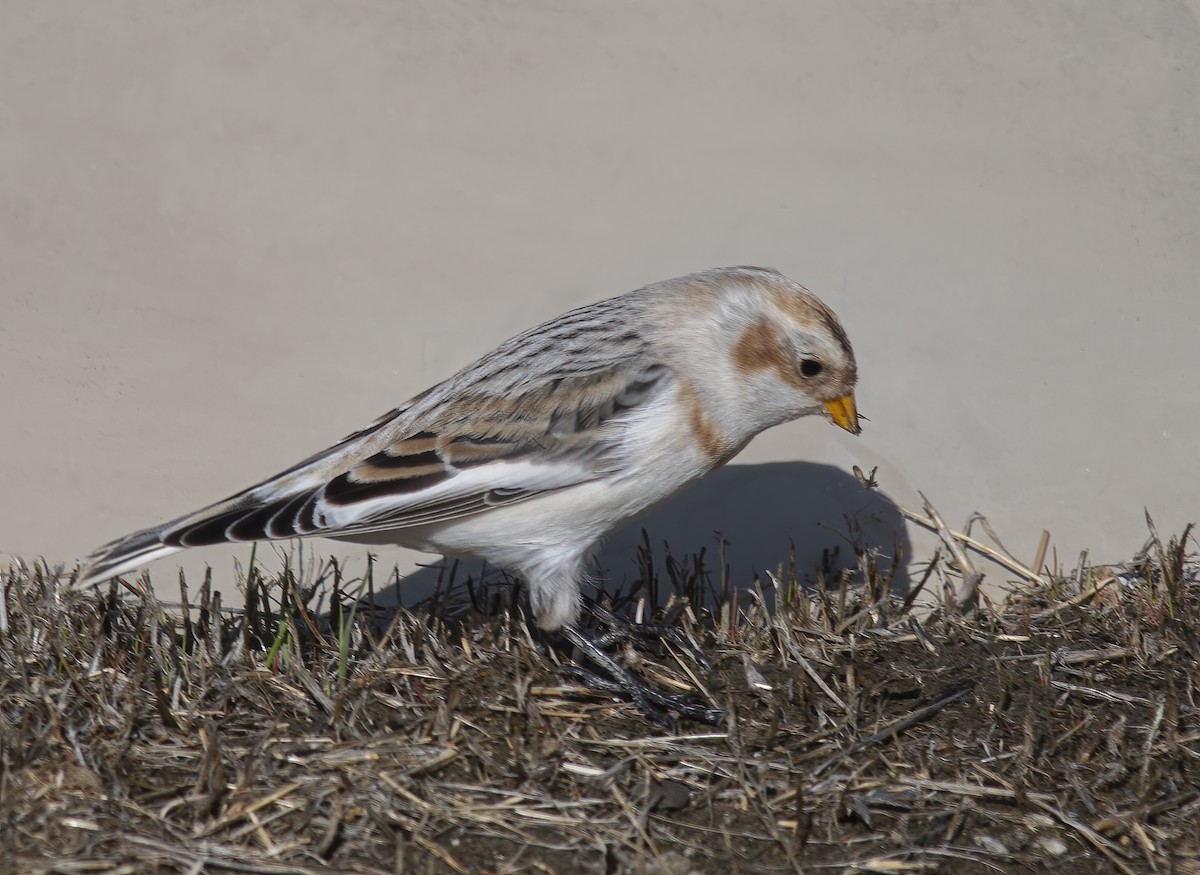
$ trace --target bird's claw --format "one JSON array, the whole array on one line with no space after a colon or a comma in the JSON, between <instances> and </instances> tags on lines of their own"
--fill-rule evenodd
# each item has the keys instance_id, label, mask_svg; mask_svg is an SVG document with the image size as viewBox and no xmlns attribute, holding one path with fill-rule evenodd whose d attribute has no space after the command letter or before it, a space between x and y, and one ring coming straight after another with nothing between
<instances>
[{"instance_id":1,"label":"bird's claw","mask_svg":"<svg viewBox=\"0 0 1200 875\"><path fill-rule=\"evenodd\" d=\"M721 722L725 711L695 701L691 696L665 694L651 687L614 659L604 648L608 644L627 641L632 637L641 638L650 636L620 634L615 639L612 632L597 639L588 638L576 626L563 626L562 635L601 671L595 672L577 665L564 666L563 670L590 688L617 695L626 695L644 715L655 722L673 729L676 724L676 716L712 725ZM695 655L699 652L687 644L685 649ZM633 623L624 625L637 628ZM648 630L656 627L642 627ZM604 611L611 618L610 612Z\"/></svg>"},{"instance_id":2,"label":"bird's claw","mask_svg":"<svg viewBox=\"0 0 1200 875\"><path fill-rule=\"evenodd\" d=\"M619 617L607 609L597 604L588 604L586 610L602 623L609 627L610 631L593 639L594 643L603 648L609 648L616 644L635 642L648 642L659 643L663 640L668 641L682 651L688 654L695 663L706 671L712 671L712 665L698 648L677 627L665 624L648 624L634 623Z\"/></svg>"}]
</instances>

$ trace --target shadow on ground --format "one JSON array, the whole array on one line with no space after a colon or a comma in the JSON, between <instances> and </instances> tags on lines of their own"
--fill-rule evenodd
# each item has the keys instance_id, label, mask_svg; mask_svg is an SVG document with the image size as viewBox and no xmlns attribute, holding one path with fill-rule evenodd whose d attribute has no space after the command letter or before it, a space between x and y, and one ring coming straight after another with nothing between
<instances>
[{"instance_id":1,"label":"shadow on ground","mask_svg":"<svg viewBox=\"0 0 1200 875\"><path fill-rule=\"evenodd\" d=\"M900 557L892 582L893 591L904 596L910 585L905 566L911 551L902 516L896 504L878 489L866 489L852 474L834 466L804 462L727 466L695 484L667 504L610 537L598 555L595 583L605 591L627 590L644 574L645 560L638 555L648 542L654 572L664 584L659 587L660 600L670 594L668 556L681 559L699 554L714 584L710 589L719 589L722 564L729 569L729 580L744 593L757 575L788 568L794 554L796 577L804 585L814 584L819 570L830 580L836 580L842 569L857 569L860 551L874 551L885 577ZM429 599L448 576L441 562L419 570L376 595L377 606L414 605ZM500 573L477 563L461 563L454 573L454 581L495 579ZM585 595L594 595L597 587L585 588Z\"/></svg>"}]
</instances>

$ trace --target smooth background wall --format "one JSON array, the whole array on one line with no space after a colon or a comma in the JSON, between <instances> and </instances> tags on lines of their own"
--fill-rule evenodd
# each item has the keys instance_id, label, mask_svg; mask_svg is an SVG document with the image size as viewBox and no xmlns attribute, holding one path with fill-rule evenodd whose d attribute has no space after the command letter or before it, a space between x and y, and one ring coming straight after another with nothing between
<instances>
[{"instance_id":1,"label":"smooth background wall","mask_svg":"<svg viewBox=\"0 0 1200 875\"><path fill-rule=\"evenodd\" d=\"M70 562L105 540L219 499L335 441L524 328L582 303L695 269L734 264L770 264L807 285L839 311L858 351L865 430L857 440L814 418L765 433L725 471L650 520L652 538L684 550L726 536L734 572L774 566L795 541L806 563L843 536L846 514L858 514L884 548L906 543L896 505L916 507L922 489L955 527L978 509L1026 562L1045 527L1066 566L1087 546L1095 558L1125 558L1144 541L1143 506L1170 532L1199 516L1200 409L1195 346L1200 315L1200 5L1195 2L824 2L286 2L0 2L0 551ZM247 547L187 554L185 568L214 562L223 581ZM616 540L604 560L616 576L631 572L636 530ZM878 466L883 495L866 495L847 471ZM170 558L153 569L170 592L179 562ZM358 562L361 547L318 545ZM929 541L913 532L917 558Z\"/></svg>"}]
</instances>

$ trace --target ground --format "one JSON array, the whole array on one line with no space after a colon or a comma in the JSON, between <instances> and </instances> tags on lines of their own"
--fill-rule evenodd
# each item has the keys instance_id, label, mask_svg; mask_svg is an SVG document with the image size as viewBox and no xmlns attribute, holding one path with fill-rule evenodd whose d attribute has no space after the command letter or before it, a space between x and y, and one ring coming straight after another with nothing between
<instances>
[{"instance_id":1,"label":"ground","mask_svg":"<svg viewBox=\"0 0 1200 875\"><path fill-rule=\"evenodd\" d=\"M5 577L0 646L0 872L476 873L805 872L1200 872L1200 705L1197 701L1200 573L1186 534L1154 541L1130 563L1021 579L1007 597L963 605L962 570L949 552L931 557L920 591L900 599L867 552L858 572L805 590L787 569L742 592L693 563L671 563L677 594L660 613L712 661L706 670L674 644L618 649L623 660L658 689L689 692L725 710L718 724L652 722L627 703L583 689L560 667L571 656L531 634L512 585L458 586L417 610L384 613L328 566L317 584L250 574L239 610L224 609L204 585L173 606L119 589L81 594L48 569L15 567ZM640 599L666 583L645 579L611 604L618 615L636 617Z\"/></svg>"}]
</instances>

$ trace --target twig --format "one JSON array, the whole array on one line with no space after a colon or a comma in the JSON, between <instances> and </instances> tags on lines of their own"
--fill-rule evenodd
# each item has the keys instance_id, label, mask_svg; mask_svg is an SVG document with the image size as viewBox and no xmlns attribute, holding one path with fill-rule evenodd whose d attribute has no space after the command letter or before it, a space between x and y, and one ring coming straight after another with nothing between
<instances>
[{"instance_id":1,"label":"twig","mask_svg":"<svg viewBox=\"0 0 1200 875\"><path fill-rule=\"evenodd\" d=\"M947 529L947 534L954 540L962 544L993 562L1016 574L1029 582L1039 584L1045 583L1044 579L1033 571L973 538L968 535L952 530ZM900 506L899 510L904 517L936 533L941 534L936 524L929 518Z\"/></svg>"},{"instance_id":2,"label":"twig","mask_svg":"<svg viewBox=\"0 0 1200 875\"><path fill-rule=\"evenodd\" d=\"M1038 621L1047 619L1066 609L1080 604L1090 599L1118 580L1115 576L1110 576L1086 590L1070 598L1041 611L1034 615L1032 619Z\"/></svg>"},{"instance_id":3,"label":"twig","mask_svg":"<svg viewBox=\"0 0 1200 875\"><path fill-rule=\"evenodd\" d=\"M1039 573L1043 565L1050 540L1050 532L1047 530L1043 530L1035 554L1034 560L1030 567L1035 573Z\"/></svg>"},{"instance_id":4,"label":"twig","mask_svg":"<svg viewBox=\"0 0 1200 875\"><path fill-rule=\"evenodd\" d=\"M951 553L963 577L963 583L956 596L956 605L960 611L970 610L976 604L978 588L983 578L982 573L978 572L958 541L950 531L936 509L923 493L918 493L922 498L924 510L936 531ZM960 538L968 537L963 534Z\"/></svg>"},{"instance_id":5,"label":"twig","mask_svg":"<svg viewBox=\"0 0 1200 875\"><path fill-rule=\"evenodd\" d=\"M858 741L819 764L812 772L812 777L816 777L833 765L842 760L878 743L889 739L933 715L962 698L974 688L974 682L944 697L897 720L880 730Z\"/></svg>"},{"instance_id":6,"label":"twig","mask_svg":"<svg viewBox=\"0 0 1200 875\"><path fill-rule=\"evenodd\" d=\"M1124 851L1117 845L1102 835L1044 799L1040 794L1032 794L1024 793L1025 799L1055 819L1075 830L1100 852L1125 875L1135 875L1134 871L1127 866L1120 858ZM976 763L972 767L987 778L1003 785L1012 786L1011 782L1005 780L994 772Z\"/></svg>"},{"instance_id":7,"label":"twig","mask_svg":"<svg viewBox=\"0 0 1200 875\"><path fill-rule=\"evenodd\" d=\"M1151 700L1141 697L1077 685L1055 680L1050 682L1050 686L1067 691L1089 696L1107 701L1141 705L1149 707L1153 704Z\"/></svg>"}]
</instances>

